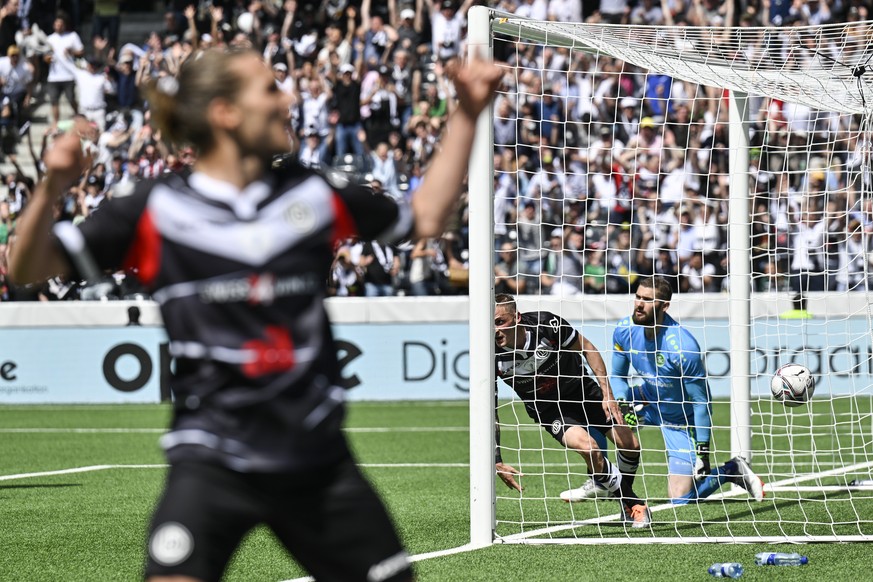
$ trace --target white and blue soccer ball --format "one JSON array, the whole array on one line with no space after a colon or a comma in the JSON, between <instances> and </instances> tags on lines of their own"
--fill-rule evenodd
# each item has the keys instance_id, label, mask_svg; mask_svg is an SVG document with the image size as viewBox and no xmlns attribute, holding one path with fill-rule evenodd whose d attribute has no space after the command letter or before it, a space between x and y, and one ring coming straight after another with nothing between
<instances>
[{"instance_id":1,"label":"white and blue soccer ball","mask_svg":"<svg viewBox=\"0 0 873 582\"><path fill-rule=\"evenodd\" d=\"M772 394L775 400L782 402L785 406L796 407L804 404L812 398L815 388L815 380L809 368L800 364L790 363L779 367L771 379L770 386Z\"/></svg>"}]
</instances>

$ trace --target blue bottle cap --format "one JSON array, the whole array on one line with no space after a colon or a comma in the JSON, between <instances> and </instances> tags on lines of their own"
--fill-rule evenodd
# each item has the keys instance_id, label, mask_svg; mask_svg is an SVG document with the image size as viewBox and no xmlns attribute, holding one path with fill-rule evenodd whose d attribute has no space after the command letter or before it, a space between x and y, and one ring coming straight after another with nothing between
<instances>
[{"instance_id":1,"label":"blue bottle cap","mask_svg":"<svg viewBox=\"0 0 873 582\"><path fill-rule=\"evenodd\" d=\"M807 556L801 556L800 560L800 564L802 565L806 565L808 562L809 561Z\"/></svg>"}]
</instances>

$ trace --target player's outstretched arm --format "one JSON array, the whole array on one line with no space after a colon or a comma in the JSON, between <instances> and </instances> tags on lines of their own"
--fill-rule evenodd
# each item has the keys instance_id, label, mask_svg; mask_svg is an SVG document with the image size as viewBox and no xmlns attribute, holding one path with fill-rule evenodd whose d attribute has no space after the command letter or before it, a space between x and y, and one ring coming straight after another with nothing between
<instances>
[{"instance_id":1,"label":"player's outstretched arm","mask_svg":"<svg viewBox=\"0 0 873 582\"><path fill-rule=\"evenodd\" d=\"M17 238L10 257L10 276L16 284L35 283L59 274L66 274L70 268L65 258L58 248L52 244L49 234L53 223L53 208L56 201L81 173L83 162L80 140L77 135L70 133L58 138L45 154L46 177L36 187L32 198L17 227Z\"/></svg>"},{"instance_id":2,"label":"player's outstretched arm","mask_svg":"<svg viewBox=\"0 0 873 582\"><path fill-rule=\"evenodd\" d=\"M617 329L613 336L613 342L614 346L611 365L612 373L610 377L610 387L615 397L626 400L632 400L631 390L628 381L630 374L630 357L620 340Z\"/></svg>"},{"instance_id":3,"label":"player's outstretched arm","mask_svg":"<svg viewBox=\"0 0 873 582\"><path fill-rule=\"evenodd\" d=\"M450 116L447 129L442 140L441 149L430 166L422 184L413 197L412 206L415 219L415 238L436 237L442 235L448 217L458 197L468 166L478 116L491 101L503 75L502 70L492 63L473 58L468 64L447 71L453 80L459 103L458 109Z\"/></svg>"},{"instance_id":4,"label":"player's outstretched arm","mask_svg":"<svg viewBox=\"0 0 873 582\"><path fill-rule=\"evenodd\" d=\"M501 454L500 439L500 427L499 416L495 408L495 440L496 445L495 454L495 463L497 474L508 488L521 492L523 489L513 476L524 476L519 471L510 465L503 463ZM498 402L497 398L498 394L495 388L495 406L496 408Z\"/></svg>"},{"instance_id":5,"label":"player's outstretched arm","mask_svg":"<svg viewBox=\"0 0 873 582\"><path fill-rule=\"evenodd\" d=\"M522 492L523 488L516 480L513 476L523 476L522 473L510 465L502 462L498 462L495 464L497 473L500 478L508 488Z\"/></svg>"},{"instance_id":6,"label":"player's outstretched arm","mask_svg":"<svg viewBox=\"0 0 873 582\"><path fill-rule=\"evenodd\" d=\"M602 406L607 417L612 419L615 423L621 425L625 424L624 418L612 392L610 385L605 362L596 346L589 340L579 335L574 349L580 349L582 352L597 380L603 394L603 401Z\"/></svg>"}]
</instances>

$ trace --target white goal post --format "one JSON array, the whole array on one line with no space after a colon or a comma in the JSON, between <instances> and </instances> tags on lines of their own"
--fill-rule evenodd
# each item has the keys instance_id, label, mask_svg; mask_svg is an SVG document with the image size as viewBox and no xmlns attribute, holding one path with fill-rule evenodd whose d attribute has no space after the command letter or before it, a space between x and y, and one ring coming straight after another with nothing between
<instances>
[{"instance_id":1,"label":"white goal post","mask_svg":"<svg viewBox=\"0 0 873 582\"><path fill-rule=\"evenodd\" d=\"M498 97L517 117L514 141L495 144L495 120L509 121L490 107L480 116L469 168L470 330L470 544L768 542L873 541L873 494L868 486L852 486L849 479L868 480L873 469L873 342L871 336L873 202L870 171L873 80L865 65L873 58L873 25L866 22L785 30L624 26L530 21L480 6L468 11L467 55L490 59L499 41L510 81ZM510 391L500 393L501 426L513 464L521 464L532 492L508 493L495 481L494 312L496 244L511 243L519 271L510 276L527 281L527 291L517 296L520 311L550 310L592 335L610 369L612 328L631 309L633 281L642 273L622 271L627 292L589 290L588 254L608 257L619 230L640 231L636 203L648 195L653 217L666 205L678 217L662 233L684 233L686 208L704 230L723 232L726 239L699 268L691 258L677 259L676 285L699 278L716 259L721 291L686 289L674 296L670 312L682 323L686 317L708 358L722 424L712 426L721 461L740 454L762 468L769 498L756 506L747 502L742 488L729 486L698 505L673 506L663 491L667 468L656 428L640 429L643 456L636 487L649 499L656 525L638 532L615 526L619 515L602 500L566 505L557 497L561 487L576 487L587 478L582 461L551 441L524 413ZM586 158L598 131L611 134L605 148L613 148L622 114L628 128L654 127L676 164L666 166L663 154L625 154L604 175L622 174L624 191L605 186L623 222L591 192L594 160ZM551 250L544 231L566 242L576 231L588 242L594 232L608 243L586 249L570 293L555 290L569 275L552 277L550 293L544 285L545 258L536 259L542 271L526 272L522 264L525 250L546 258ZM785 409L762 392L776 363L787 363L789 357L814 369L819 378L814 403L801 409ZM825 228L820 261L824 290L811 283L811 267L796 267L796 250L786 246L798 232L814 231L813 210L823 223L832 211L846 236L838 240ZM679 128L670 108L672 99L691 105L684 146L676 145L667 125ZM533 250L520 237L521 213L528 204L536 209L539 241ZM790 309L795 277L815 319L794 321L782 317ZM626 254L654 264L660 251L676 253L648 240L644 249L632 235ZM655 75L669 77L682 94L653 97L647 92ZM560 115L547 119L542 104L531 118L529 105L538 95L559 103ZM717 139L724 139L726 167L716 167ZM623 93L622 75L636 78L637 94ZM668 179L686 180L667 204ZM638 108L661 100L662 119ZM502 207L494 201L501 183L512 192ZM506 150L516 166L494 165ZM847 247L860 249L856 271ZM590 69L594 83L576 82ZM637 113L619 111L634 100ZM615 83L614 94L596 83ZM545 206L559 209L547 221ZM722 360L727 372L712 372ZM657 185L641 192L648 178ZM820 172L827 182L816 191Z\"/></svg>"}]
</instances>

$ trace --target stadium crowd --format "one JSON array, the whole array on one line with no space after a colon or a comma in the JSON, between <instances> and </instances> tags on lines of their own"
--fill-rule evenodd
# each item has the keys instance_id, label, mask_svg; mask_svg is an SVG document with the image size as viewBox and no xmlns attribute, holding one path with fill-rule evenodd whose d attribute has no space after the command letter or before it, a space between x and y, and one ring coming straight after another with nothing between
<instances>
[{"instance_id":1,"label":"stadium crowd","mask_svg":"<svg viewBox=\"0 0 873 582\"><path fill-rule=\"evenodd\" d=\"M139 42L121 43L124 15L117 2L94 1L92 22L85 26L79 0L4 0L0 15L0 149L10 171L0 189L0 300L141 297L145 293L133 278L117 272L98 285L53 279L41 288L20 288L5 280L6 256L16 223L41 172L39 158L57 134L78 131L90 161L88 170L57 205L56 219L81 222L111 197L128 195L136 181L186 169L196 161L196 150L167 144L151 126L146 89L151 84L171 83L182 65L207 50L248 49L260 52L274 74L277 88L293 96L288 153L277 165L296 159L304 165L346 174L387 196L408 197L421 183L455 103L450 76L465 48L466 14L476 0L166 0L163 24ZM494 56L510 66L495 106L495 281L497 292L539 294L628 293L645 274L667 275L678 292L721 292L727 290L728 104L722 91L698 86L612 59L503 38L496 42ZM873 201L860 197L861 184L871 184L858 117L834 115L771 99L752 98L751 153L753 284L756 291L864 289L873 225ZM611 0L489 0L487 5L528 18L564 22L705 26L773 27L752 36L713 38L751 62L778 57L795 69L807 68L834 46L814 47L815 38L790 33L796 26L867 20L870 2L856 0ZM345 240L338 246L329 281L336 296L464 294L467 285L468 215L462 203L444 236L390 248L375 241ZM48 103L47 131L36 134L33 112ZM62 99L76 112L65 117Z\"/></svg>"}]
</instances>

